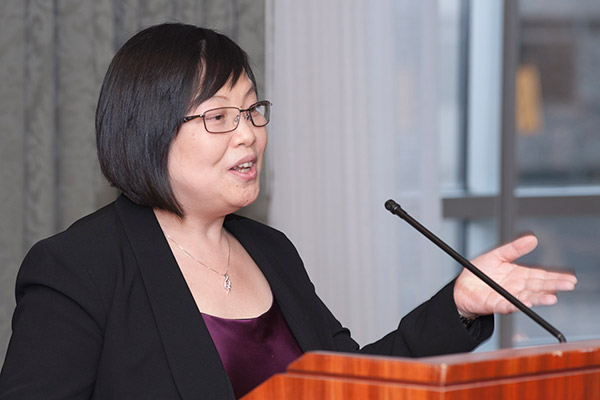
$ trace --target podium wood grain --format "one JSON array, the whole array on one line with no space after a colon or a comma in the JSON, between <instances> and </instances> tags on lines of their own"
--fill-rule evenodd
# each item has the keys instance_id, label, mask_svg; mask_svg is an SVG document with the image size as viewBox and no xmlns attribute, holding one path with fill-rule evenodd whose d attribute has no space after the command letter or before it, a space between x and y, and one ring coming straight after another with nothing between
<instances>
[{"instance_id":1,"label":"podium wood grain","mask_svg":"<svg viewBox=\"0 0 600 400\"><path fill-rule=\"evenodd\" d=\"M322 352L307 353L291 364L286 373L276 375L245 396L243 400L274 399L290 400L305 399L381 399L440 400L499 399L600 400L600 340L594 340L518 349L507 349L482 353L469 353L414 359Z\"/></svg>"}]
</instances>

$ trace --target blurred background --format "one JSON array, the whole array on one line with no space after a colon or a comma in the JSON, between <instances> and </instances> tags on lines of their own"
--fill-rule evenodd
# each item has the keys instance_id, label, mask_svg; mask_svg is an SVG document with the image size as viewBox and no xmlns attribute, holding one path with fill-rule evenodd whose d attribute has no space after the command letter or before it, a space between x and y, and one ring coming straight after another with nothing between
<instances>
[{"instance_id":1,"label":"blurred background","mask_svg":"<svg viewBox=\"0 0 600 400\"><path fill-rule=\"evenodd\" d=\"M14 306L14 284L20 262L32 243L66 228L76 220L113 200L117 194L102 178L95 155L94 112L103 76L114 53L126 39L145 26L176 20L216 29L234 38L249 54L259 82L260 96L274 102L260 199L241 212L283 230L296 245L322 299L364 345L396 327L400 318L457 275L459 267L415 231L382 207L388 197L469 258L530 230L540 238L540 247L521 261L527 264L575 271L580 281L574 292L560 295L557 306L535 309L573 341L600 337L600 322L594 311L600 302L600 102L600 2L593 0L485 0L380 0L368 2L356 0L93 0L3 0L0 4L0 357L4 353L10 334L10 321ZM554 338L519 313L498 319L496 333L479 351L556 342Z\"/></svg>"}]
</instances>

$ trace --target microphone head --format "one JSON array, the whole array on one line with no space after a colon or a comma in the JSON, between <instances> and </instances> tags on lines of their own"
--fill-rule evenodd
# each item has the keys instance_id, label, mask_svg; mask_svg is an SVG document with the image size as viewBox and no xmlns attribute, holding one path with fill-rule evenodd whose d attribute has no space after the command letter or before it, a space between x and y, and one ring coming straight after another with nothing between
<instances>
[{"instance_id":1,"label":"microphone head","mask_svg":"<svg viewBox=\"0 0 600 400\"><path fill-rule=\"evenodd\" d=\"M391 199L390 199L385 202L385 208L392 213L397 214L398 210L401 209L400 205L393 200Z\"/></svg>"}]
</instances>

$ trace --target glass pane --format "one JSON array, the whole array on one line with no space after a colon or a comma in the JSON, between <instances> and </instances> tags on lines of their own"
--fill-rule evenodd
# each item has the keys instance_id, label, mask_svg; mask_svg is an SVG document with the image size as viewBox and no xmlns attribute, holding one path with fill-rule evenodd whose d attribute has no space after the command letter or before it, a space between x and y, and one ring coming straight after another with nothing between
<instances>
[{"instance_id":1,"label":"glass pane","mask_svg":"<svg viewBox=\"0 0 600 400\"><path fill-rule=\"evenodd\" d=\"M440 68L438 69L439 101L440 164L440 173L441 187L443 191L461 191L465 188L463 163L464 157L464 84L464 78L463 74L465 61L464 50L465 42L463 38L466 28L463 18L464 1L458 0L450 0L439 3L439 48Z\"/></svg>"},{"instance_id":2,"label":"glass pane","mask_svg":"<svg viewBox=\"0 0 600 400\"><path fill-rule=\"evenodd\" d=\"M520 186L543 186L600 184L600 142L599 138L600 116L600 75L597 67L600 62L600 2L582 0L565 2L556 0L548 1L522 0L520 4L520 59L516 87L517 97L516 101L518 180Z\"/></svg>"},{"instance_id":3,"label":"glass pane","mask_svg":"<svg viewBox=\"0 0 600 400\"><path fill-rule=\"evenodd\" d=\"M466 150L467 167L466 172L468 193L482 195L496 195L500 187L500 175L501 112L502 90L501 84L502 78L503 18L503 9L504 5L502 1L480 1L470 0L469 5L469 25L468 84L467 104L468 108Z\"/></svg>"},{"instance_id":4,"label":"glass pane","mask_svg":"<svg viewBox=\"0 0 600 400\"><path fill-rule=\"evenodd\" d=\"M583 340L593 338L600 338L600 318L598 318L598 306L600 302L600 217L565 217L561 218L529 218L520 220L518 224L520 229L533 231L539 237L540 245L533 253L520 260L526 264L574 270L578 278L578 283L575 291L559 294L559 304L549 307L538 307L534 310L565 335L568 341ZM515 347L550 343L556 343L554 337L531 321L523 313L515 313L513 343Z\"/></svg>"},{"instance_id":5,"label":"glass pane","mask_svg":"<svg viewBox=\"0 0 600 400\"><path fill-rule=\"evenodd\" d=\"M449 0L438 3L440 27L438 31L440 47L439 52L438 87L439 93L440 177L442 192L447 195L466 192L470 194L485 195L492 195L497 193L499 186L500 114L502 62L502 11L503 3L499 1L477 2L465 0Z\"/></svg>"}]
</instances>

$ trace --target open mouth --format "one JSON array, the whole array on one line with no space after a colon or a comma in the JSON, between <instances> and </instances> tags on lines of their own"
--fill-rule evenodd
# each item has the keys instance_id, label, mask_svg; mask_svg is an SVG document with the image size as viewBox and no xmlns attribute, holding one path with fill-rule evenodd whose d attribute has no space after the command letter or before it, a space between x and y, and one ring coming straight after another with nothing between
<instances>
[{"instance_id":1,"label":"open mouth","mask_svg":"<svg viewBox=\"0 0 600 400\"><path fill-rule=\"evenodd\" d=\"M233 170L238 172L245 173L250 172L250 171L254 165L254 162L244 162L233 168Z\"/></svg>"}]
</instances>

